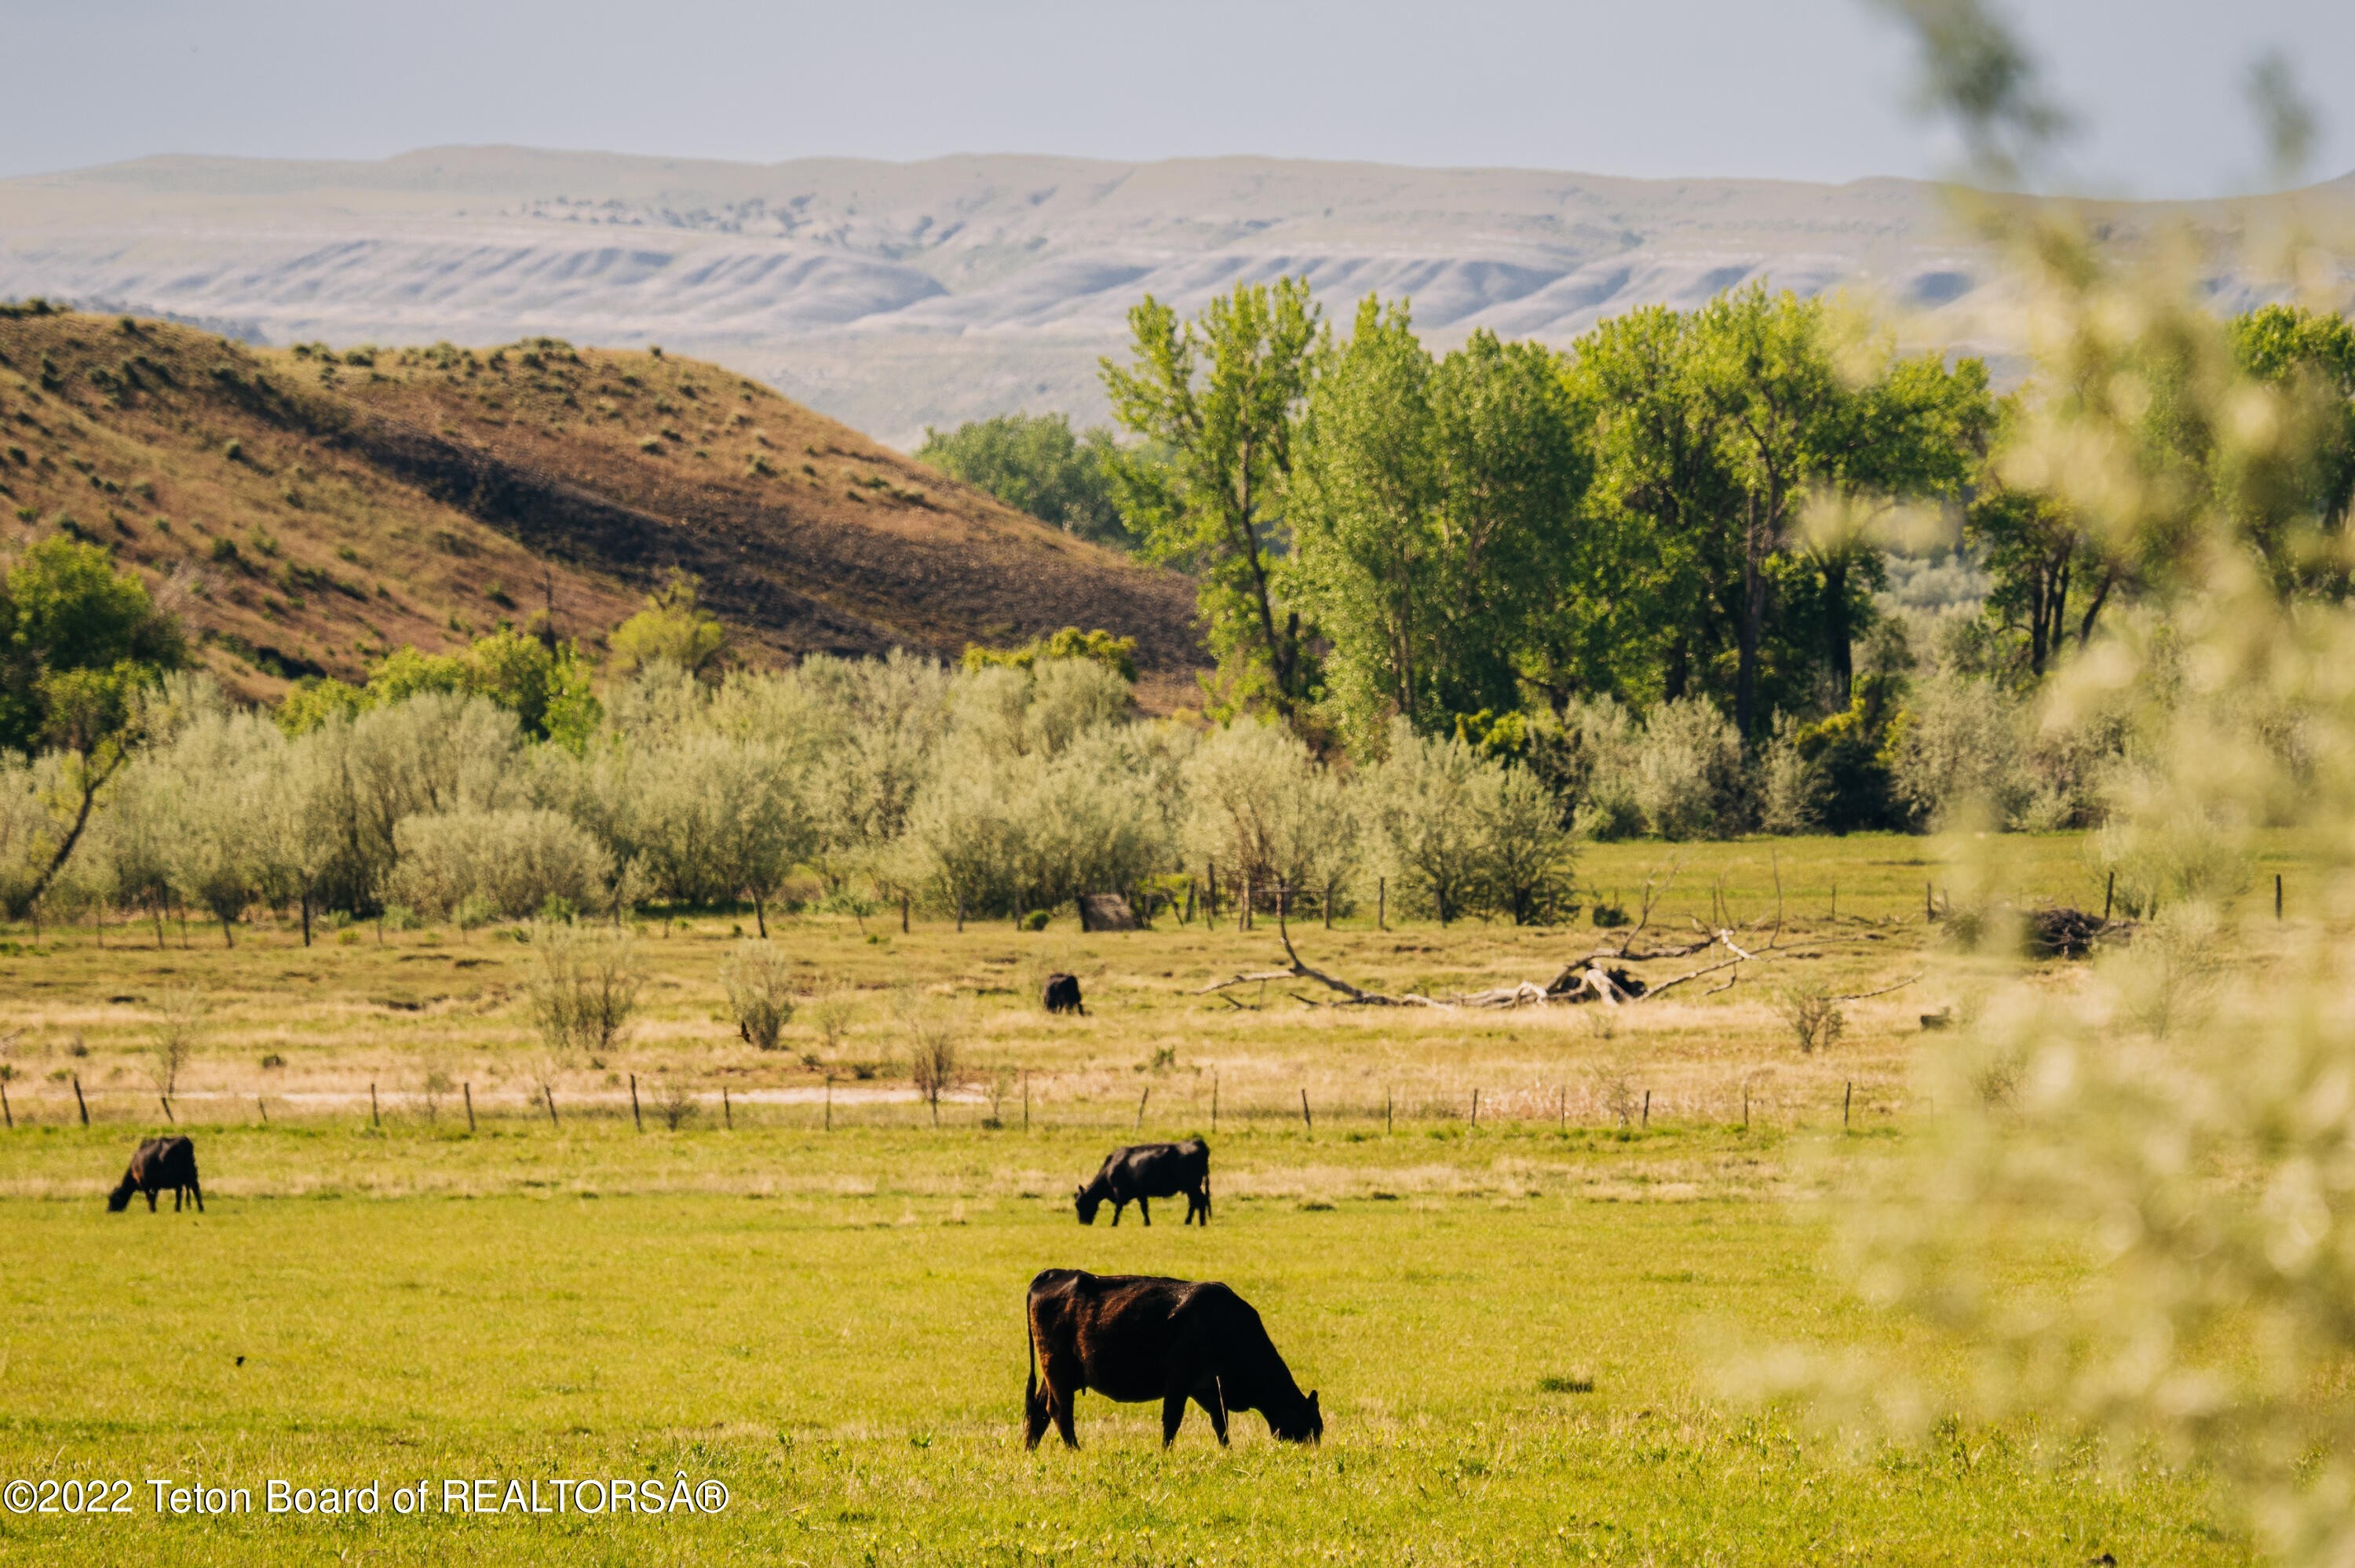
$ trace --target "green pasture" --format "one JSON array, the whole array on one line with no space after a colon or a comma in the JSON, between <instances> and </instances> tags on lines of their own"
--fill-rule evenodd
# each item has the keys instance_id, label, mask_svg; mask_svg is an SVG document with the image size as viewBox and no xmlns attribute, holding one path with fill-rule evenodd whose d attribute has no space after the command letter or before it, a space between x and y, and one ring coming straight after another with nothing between
<instances>
[{"instance_id":1,"label":"green pasture","mask_svg":"<svg viewBox=\"0 0 2355 1568\"><path fill-rule=\"evenodd\" d=\"M1177 925L1115 936L809 916L773 923L821 995L855 1004L836 1037L798 1016L776 1054L738 1041L715 978L741 921L724 913L645 921L650 980L633 1034L602 1058L551 1061L533 1035L518 984L528 948L496 932L333 930L308 949L285 925L218 931L129 927L0 932L0 1046L16 1127L0 1132L0 1480L130 1479L133 1512L89 1518L0 1512L0 1562L189 1563L2195 1563L2247 1561L2247 1542L2200 1478L2024 1428L1949 1430L1925 1449L1846 1448L1726 1393L1726 1365L1770 1345L1892 1350L1933 1379L1967 1373L1857 1308L1828 1267L1840 1176L1902 1147L1922 1014L1963 996L1982 972L1923 912L1959 886L2097 907L2101 886L2079 837L1932 841L1866 838L1587 848L1589 895L1636 909L1648 877L1662 946L1724 922L1762 933L1773 957L1637 1008L1320 1010L1289 983L1205 994L1208 983L1281 959L1273 930ZM1321 1448L1282 1446L1251 1416L1222 1452L1197 1414L1165 1455L1156 1408L1082 1400L1080 1454L1020 1447L1024 1286L1049 1266L1224 1278L1252 1300L1329 1423ZM1309 961L1391 992L1542 981L1612 932L1373 918L1295 929ZM108 1214L101 1202L137 1135L166 1127L145 1054L159 991L196 985L212 1007L172 1114L199 1141L208 1212ZM729 1488L719 1516L394 1515L395 1489L453 1479L677 1478ZM1213 1226L1076 1224L1068 1193L1118 1141L1214 1130ZM183 1487L379 1487L376 1516L158 1515L150 1478ZM933 1118L908 1094L892 1008L911 991L964 1021L959 1087ZM1802 1054L1773 1003L1788 975L1862 994L1838 1040ZM1050 1020L1030 999L1049 968L1082 976L1091 1015ZM2275 869L2299 920L2303 860L2284 847L2249 895L2268 906ZM674 1128L655 1108L662 1085L692 1089L694 1110ZM429 1067L477 1097L473 1131L458 1096L428 1090ZM1712 959L1703 952L1643 965L1655 980Z\"/></svg>"},{"instance_id":2,"label":"green pasture","mask_svg":"<svg viewBox=\"0 0 2355 1568\"><path fill-rule=\"evenodd\" d=\"M0 1478L129 1478L138 1512L101 1518L0 1516L0 1559L30 1562L444 1562L458 1551L548 1562L1907 1562L2242 1561L2194 1482L2132 1464L2115 1475L2028 1432L1957 1432L1925 1452L1876 1452L1853 1464L1775 1417L1742 1413L1715 1398L1705 1345L1732 1338L1824 1346L1875 1334L1820 1269L1822 1220L1772 1201L1593 1202L1561 1188L1557 1168L1655 1153L1646 1139L1528 1133L1492 1142L1436 1128L1355 1139L1259 1139L1239 1162L1462 1171L1454 1191L1221 1199L1211 1228L1077 1226L1063 1192L1103 1141L1082 1132L974 1138L911 1131L635 1135L606 1127L565 1136L388 1137L358 1128L211 1132L216 1189L205 1214L109 1214L91 1194L8 1202L0 1292ZM1156 1408L1082 1401L1082 1452L1020 1448L1024 1283L1045 1266L1225 1278L1255 1303L1304 1384L1320 1390L1329 1429L1319 1449L1279 1446L1253 1416L1221 1453L1198 1418L1162 1453ZM719 1517L160 1517L148 1483L295 1486L525 1479L677 1477L722 1479L733 1499ZM313 1166L478 1163L488 1197L371 1197L333 1182L304 1197L257 1196ZM120 1141L68 1128L5 1144L0 1170L76 1167L101 1188ZM629 1189L653 1146L745 1192L602 1192L585 1176L613 1158ZM815 1178L776 1196L756 1195L780 1171ZM517 1187L517 1160L544 1171L543 1187Z\"/></svg>"}]
</instances>

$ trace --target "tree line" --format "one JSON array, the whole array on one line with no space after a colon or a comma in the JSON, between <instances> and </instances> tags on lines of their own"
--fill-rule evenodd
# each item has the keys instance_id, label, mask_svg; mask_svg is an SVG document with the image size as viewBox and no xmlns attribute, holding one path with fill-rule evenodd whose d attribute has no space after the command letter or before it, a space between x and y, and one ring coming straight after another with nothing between
<instances>
[{"instance_id":1,"label":"tree line","mask_svg":"<svg viewBox=\"0 0 2355 1568\"><path fill-rule=\"evenodd\" d=\"M1651 306L1602 323L1563 351L1476 333L1459 349L1435 355L1417 339L1407 302L1361 301L1347 334L1336 334L1301 280L1240 286L1189 320L1149 296L1130 313L1130 353L1102 366L1118 430L1074 435L1062 416L1005 418L930 439L922 454L1009 499L1086 492L1091 510L1039 514L1195 573L1216 676L1205 702L1212 714L1270 713L1323 748L1379 757L1396 717L1423 734L1459 734L1524 757L1531 734L1575 732L1572 710L1606 699L1639 715L1692 698L1722 711L1754 759L1783 727L1826 764L1814 786L1834 826L1898 825L1913 819L1891 771L1914 668L1930 664L2016 696L2091 641L2107 616L2163 592L2183 569L2183 541L2157 535L2119 542L2088 527L2035 464L2032 431L2083 401L2113 396L2060 355L2000 397L1978 359L1909 353L1838 302L1747 286L1689 312ZM2151 349L2140 385L2158 388L2130 421L2151 472L2194 473L2243 524L2246 546L2289 585L2343 595L2346 577L2322 548L2342 534L2355 479L2355 331L2340 317L2270 305L2232 322L2230 365ZM1908 649L1881 602L1891 535L1925 524L1991 579L1979 617ZM2232 375L2290 392L2307 422L2296 460L2243 472L2211 456L2224 449L2192 393Z\"/></svg>"}]
</instances>

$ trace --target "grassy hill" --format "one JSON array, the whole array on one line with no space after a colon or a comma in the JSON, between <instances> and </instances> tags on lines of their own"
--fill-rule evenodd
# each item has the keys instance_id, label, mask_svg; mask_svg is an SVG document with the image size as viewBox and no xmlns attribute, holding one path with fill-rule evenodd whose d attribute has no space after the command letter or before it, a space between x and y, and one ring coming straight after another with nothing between
<instances>
[{"instance_id":1,"label":"grassy hill","mask_svg":"<svg viewBox=\"0 0 2355 1568\"><path fill-rule=\"evenodd\" d=\"M545 338L495 350L260 351L173 323L14 307L0 314L0 485L10 550L60 528L108 545L151 580L192 626L208 664L237 691L265 697L304 673L360 674L369 660L403 642L437 650L538 610L591 648L674 568L701 577L704 599L756 661L815 651L869 655L897 645L952 656L970 641L1006 645L1073 624L1135 636L1148 691L1174 693L1199 659L1188 580L1071 538L727 370L660 354L582 351Z\"/></svg>"}]
</instances>

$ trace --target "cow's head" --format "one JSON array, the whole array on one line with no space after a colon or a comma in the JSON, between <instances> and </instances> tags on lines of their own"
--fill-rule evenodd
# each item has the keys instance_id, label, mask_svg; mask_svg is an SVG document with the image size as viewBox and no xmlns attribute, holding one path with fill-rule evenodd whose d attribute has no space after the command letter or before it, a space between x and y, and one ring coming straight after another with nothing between
<instances>
[{"instance_id":1,"label":"cow's head","mask_svg":"<svg viewBox=\"0 0 2355 1568\"><path fill-rule=\"evenodd\" d=\"M127 1181L110 1192L108 1199L109 1213L122 1213L127 1208L135 1190L134 1185Z\"/></svg>"},{"instance_id":2,"label":"cow's head","mask_svg":"<svg viewBox=\"0 0 2355 1568\"><path fill-rule=\"evenodd\" d=\"M1084 1225L1092 1225L1102 1202L1102 1196L1088 1186L1082 1186L1075 1190L1075 1208L1079 1221Z\"/></svg>"},{"instance_id":3,"label":"cow's head","mask_svg":"<svg viewBox=\"0 0 2355 1568\"><path fill-rule=\"evenodd\" d=\"M1295 1443L1320 1444L1324 1426L1317 1392L1312 1390L1307 1397L1280 1418L1272 1413L1268 1418L1271 1430L1278 1439Z\"/></svg>"}]
</instances>

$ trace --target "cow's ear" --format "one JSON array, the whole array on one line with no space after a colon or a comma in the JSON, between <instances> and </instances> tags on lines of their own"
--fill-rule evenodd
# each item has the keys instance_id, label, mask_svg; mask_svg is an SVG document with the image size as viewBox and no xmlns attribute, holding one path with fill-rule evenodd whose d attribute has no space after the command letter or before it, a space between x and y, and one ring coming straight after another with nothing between
<instances>
[{"instance_id":1,"label":"cow's ear","mask_svg":"<svg viewBox=\"0 0 2355 1568\"><path fill-rule=\"evenodd\" d=\"M1308 1399L1309 1405L1313 1411L1320 1411L1318 1392L1312 1390Z\"/></svg>"}]
</instances>

